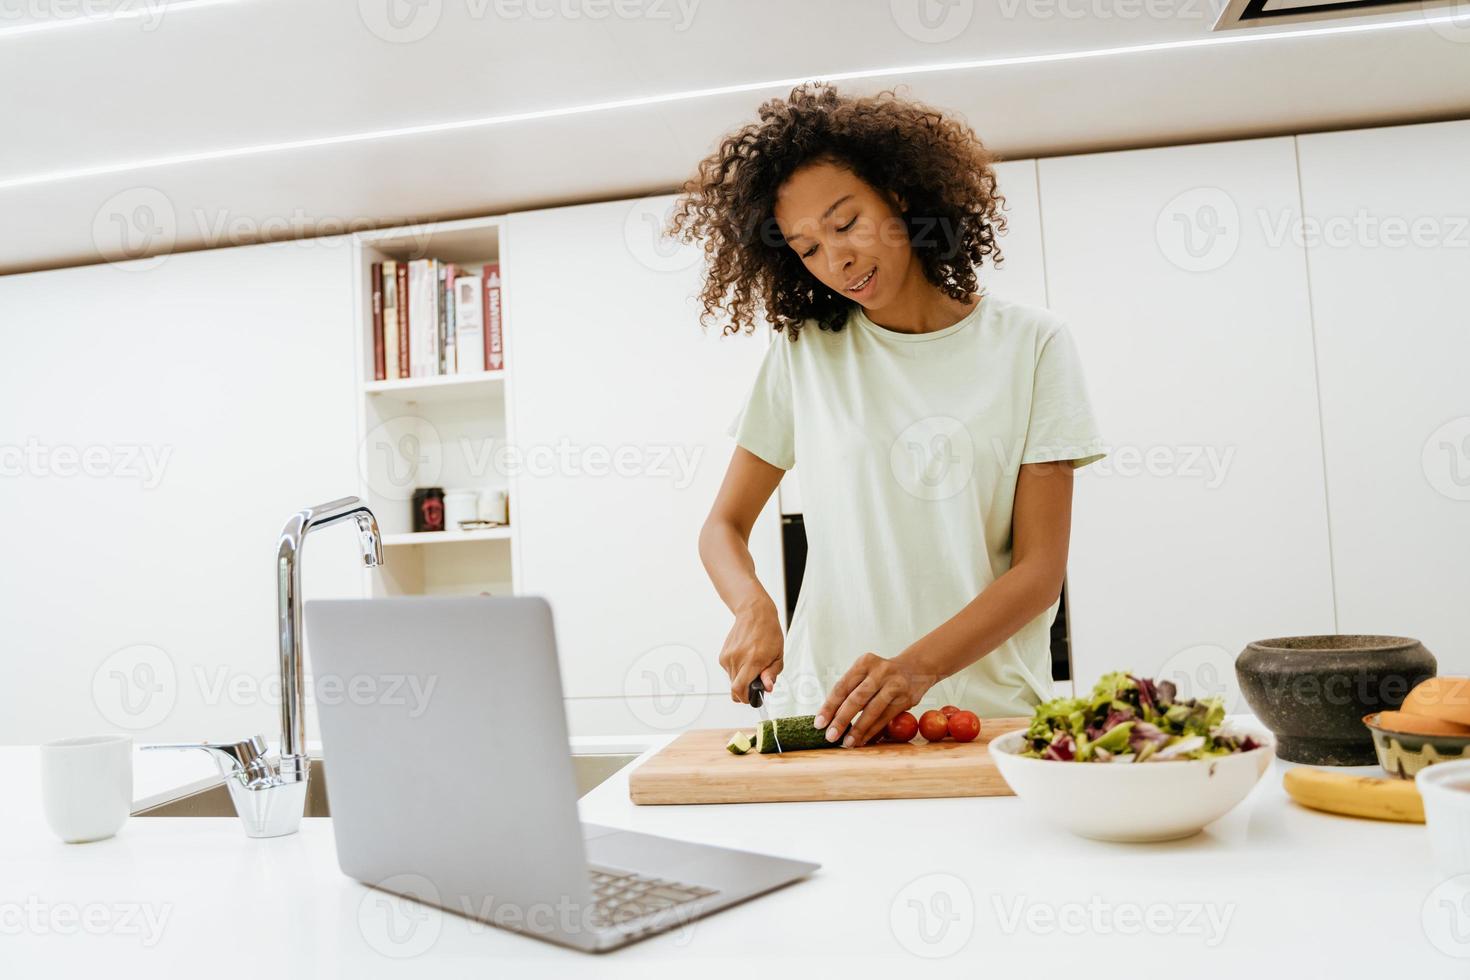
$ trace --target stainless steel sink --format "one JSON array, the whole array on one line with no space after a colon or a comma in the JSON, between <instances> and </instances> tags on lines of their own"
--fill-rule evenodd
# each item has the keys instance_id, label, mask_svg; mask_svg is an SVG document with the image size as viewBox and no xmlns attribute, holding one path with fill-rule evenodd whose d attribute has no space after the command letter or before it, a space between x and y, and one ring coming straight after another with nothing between
<instances>
[{"instance_id":1,"label":"stainless steel sink","mask_svg":"<svg viewBox=\"0 0 1470 980\"><path fill-rule=\"evenodd\" d=\"M178 789L135 802L132 815L136 817L235 817L236 812L223 777L214 777L183 786ZM572 756L579 797L584 795L638 756L630 754L588 754ZM313 758L304 817L330 817L325 766L322 759Z\"/></svg>"}]
</instances>

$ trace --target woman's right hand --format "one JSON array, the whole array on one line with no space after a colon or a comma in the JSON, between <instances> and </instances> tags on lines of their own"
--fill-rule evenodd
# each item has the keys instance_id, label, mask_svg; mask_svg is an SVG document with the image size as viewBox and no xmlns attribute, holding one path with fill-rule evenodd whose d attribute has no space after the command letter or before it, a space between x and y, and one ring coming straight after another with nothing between
<instances>
[{"instance_id":1,"label":"woman's right hand","mask_svg":"<svg viewBox=\"0 0 1470 980\"><path fill-rule=\"evenodd\" d=\"M771 692L783 666L784 640L775 604L766 596L740 608L719 656L719 662L731 679L731 700L741 703L749 703L749 686L758 675L766 692Z\"/></svg>"}]
</instances>

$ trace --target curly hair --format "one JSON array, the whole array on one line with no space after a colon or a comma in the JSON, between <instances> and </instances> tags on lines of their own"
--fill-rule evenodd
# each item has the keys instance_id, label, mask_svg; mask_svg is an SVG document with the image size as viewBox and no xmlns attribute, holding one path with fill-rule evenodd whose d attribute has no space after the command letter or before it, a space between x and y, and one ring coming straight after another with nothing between
<instances>
[{"instance_id":1,"label":"curly hair","mask_svg":"<svg viewBox=\"0 0 1470 980\"><path fill-rule=\"evenodd\" d=\"M707 326L727 313L723 334L754 331L757 311L794 341L806 320L815 320L822 329L840 330L855 302L829 289L811 274L781 236L774 217L775 198L784 180L805 164L826 160L840 165L875 188L900 196L907 203L903 215L910 242L927 280L950 297L963 301L978 289L976 270L988 256L996 267L1003 261L997 238L1005 232L1004 197L998 193L993 156L968 125L926 105L897 96L896 89L865 97L844 96L827 83L809 82L759 106L759 119L727 135L682 188L665 233L689 243L702 240L706 263L700 322Z\"/></svg>"}]
</instances>

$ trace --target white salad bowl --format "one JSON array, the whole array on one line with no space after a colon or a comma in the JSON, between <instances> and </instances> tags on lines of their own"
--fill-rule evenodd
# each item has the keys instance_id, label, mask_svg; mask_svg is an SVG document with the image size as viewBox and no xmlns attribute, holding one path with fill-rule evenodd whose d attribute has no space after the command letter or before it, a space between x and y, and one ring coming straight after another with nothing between
<instances>
[{"instance_id":1,"label":"white salad bowl","mask_svg":"<svg viewBox=\"0 0 1470 980\"><path fill-rule=\"evenodd\" d=\"M1250 734L1260 745L1250 751L1198 760L1174 760L1134 763L1057 761L1023 756L1025 730L1009 732L991 741L990 752L1002 777L1022 801L1041 819L1086 838L1120 842L1152 842L1190 837L1232 809L1250 793L1272 762L1275 740L1265 731L1227 724L1224 731L1234 735Z\"/></svg>"}]
</instances>

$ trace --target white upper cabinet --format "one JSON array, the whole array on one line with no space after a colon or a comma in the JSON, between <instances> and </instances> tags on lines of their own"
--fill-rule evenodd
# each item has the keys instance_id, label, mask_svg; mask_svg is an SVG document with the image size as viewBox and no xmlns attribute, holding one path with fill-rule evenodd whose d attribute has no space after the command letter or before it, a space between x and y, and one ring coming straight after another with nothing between
<instances>
[{"instance_id":1,"label":"white upper cabinet","mask_svg":"<svg viewBox=\"0 0 1470 980\"><path fill-rule=\"evenodd\" d=\"M1069 571L1073 660L1079 688L1109 669L1181 680L1197 694L1233 688L1232 661L1246 642L1271 636L1333 631L1334 617L1313 344L1303 250L1290 234L1300 212L1293 141L1284 138L1058 158L1038 163L1050 307L1069 321L1080 350L1094 406L1110 456L1078 472Z\"/></svg>"},{"instance_id":2,"label":"white upper cabinet","mask_svg":"<svg viewBox=\"0 0 1470 980\"><path fill-rule=\"evenodd\" d=\"M1316 322L1335 578L1343 631L1413 635L1438 656L1441 673L1470 673L1470 383L1470 307L1465 299L1470 280L1470 121L1302 136L1299 141L1311 287Z\"/></svg>"},{"instance_id":3,"label":"white upper cabinet","mask_svg":"<svg viewBox=\"0 0 1470 980\"><path fill-rule=\"evenodd\" d=\"M34 451L0 482L0 534L8 560L0 568L8 659L0 707L0 742L33 742L97 730L130 730L141 740L195 740L278 732L275 546L288 516L306 506L358 493L359 477L350 239L217 249L117 265L108 264L0 278L0 322L8 349L0 364L0 451L14 444ZM354 530L342 525L321 531L305 550L305 598L362 595L365 582Z\"/></svg>"},{"instance_id":4,"label":"white upper cabinet","mask_svg":"<svg viewBox=\"0 0 1470 980\"><path fill-rule=\"evenodd\" d=\"M520 556L518 591L546 596L554 608L566 694L571 698L614 697L648 705L656 727L680 728L679 695L728 694L728 682L716 660L731 619L707 578L697 555L697 535L715 496L734 446L725 430L742 405L770 335L722 336L718 325L702 330L694 297L702 279L701 253L658 238L673 198L659 197L509 215L502 258L506 281L507 357L515 454L525 462L514 479L511 505ZM783 603L777 506L774 494L751 538L759 574L779 606Z\"/></svg>"},{"instance_id":5,"label":"white upper cabinet","mask_svg":"<svg viewBox=\"0 0 1470 980\"><path fill-rule=\"evenodd\" d=\"M1044 308L1048 302L1044 261L1040 204L1038 196L1037 163L1033 160L999 162L995 167L999 191L1005 199L1006 232L1000 241L1004 262L998 267L987 265L979 269L979 280L983 290L1019 303Z\"/></svg>"}]
</instances>

